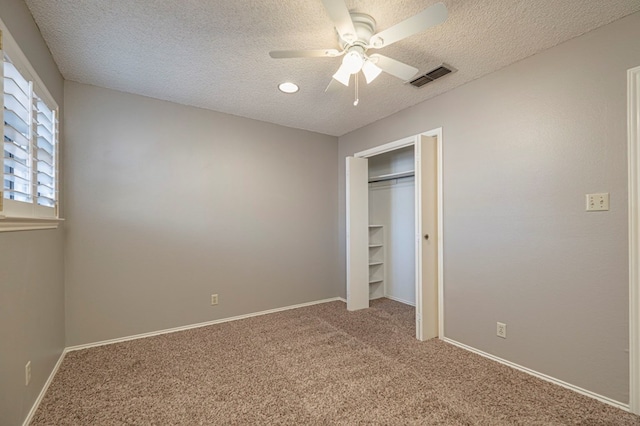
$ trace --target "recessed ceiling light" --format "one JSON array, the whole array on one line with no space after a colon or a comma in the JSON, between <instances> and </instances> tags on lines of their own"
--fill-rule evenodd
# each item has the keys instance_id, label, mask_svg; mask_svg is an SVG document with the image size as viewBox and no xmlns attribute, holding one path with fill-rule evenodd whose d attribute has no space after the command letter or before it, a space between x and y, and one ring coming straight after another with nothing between
<instances>
[{"instance_id":1,"label":"recessed ceiling light","mask_svg":"<svg viewBox=\"0 0 640 426\"><path fill-rule=\"evenodd\" d=\"M289 94L296 93L299 89L299 88L295 83L289 82L285 82L283 83L282 83L278 86L279 90L285 93Z\"/></svg>"}]
</instances>

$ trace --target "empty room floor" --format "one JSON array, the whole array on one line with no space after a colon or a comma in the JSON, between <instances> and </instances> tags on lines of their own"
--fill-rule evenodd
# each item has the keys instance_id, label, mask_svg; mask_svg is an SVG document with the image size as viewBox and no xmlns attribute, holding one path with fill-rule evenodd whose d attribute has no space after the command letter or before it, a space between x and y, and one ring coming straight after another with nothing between
<instances>
[{"instance_id":1,"label":"empty room floor","mask_svg":"<svg viewBox=\"0 0 640 426\"><path fill-rule=\"evenodd\" d=\"M640 417L628 413L435 339L422 343L414 338L414 308L386 299L379 299L368 309L350 313L343 302L332 302L236 321L82 350L68 353L34 417L32 425L162 425L279 424L494 425L531 424L640 425Z\"/></svg>"}]
</instances>

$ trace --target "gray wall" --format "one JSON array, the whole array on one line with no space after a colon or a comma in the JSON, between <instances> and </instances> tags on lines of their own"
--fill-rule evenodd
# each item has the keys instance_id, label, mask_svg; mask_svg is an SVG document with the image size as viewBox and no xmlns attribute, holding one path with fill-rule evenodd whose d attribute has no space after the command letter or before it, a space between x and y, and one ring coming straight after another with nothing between
<instances>
[{"instance_id":1,"label":"gray wall","mask_svg":"<svg viewBox=\"0 0 640 426\"><path fill-rule=\"evenodd\" d=\"M626 70L640 64L640 14L637 13L339 138L340 192L340 248L344 255L344 159L345 155L442 126L444 134L444 300L445 336L624 403L628 402L628 307L626 125ZM611 192L611 208L609 212L585 213L585 193ZM508 324L508 339L495 337L497 320ZM344 259L341 265L341 277L344 282Z\"/></svg>"},{"instance_id":2,"label":"gray wall","mask_svg":"<svg viewBox=\"0 0 640 426\"><path fill-rule=\"evenodd\" d=\"M337 222L337 138L81 84L65 82L66 143L67 233L66 294L67 346L75 345L164 329L333 297L338 294ZM211 307L210 294L219 293L220 305Z\"/></svg>"},{"instance_id":3,"label":"gray wall","mask_svg":"<svg viewBox=\"0 0 640 426\"><path fill-rule=\"evenodd\" d=\"M0 318L0 425L20 425L26 417L64 348L64 288L63 265L63 229L55 230L0 233ZM59 105L63 104L63 80L25 4L20 0L0 0L0 17L11 33ZM32 365L32 379L29 386L25 386L24 368L29 359Z\"/></svg>"}]
</instances>

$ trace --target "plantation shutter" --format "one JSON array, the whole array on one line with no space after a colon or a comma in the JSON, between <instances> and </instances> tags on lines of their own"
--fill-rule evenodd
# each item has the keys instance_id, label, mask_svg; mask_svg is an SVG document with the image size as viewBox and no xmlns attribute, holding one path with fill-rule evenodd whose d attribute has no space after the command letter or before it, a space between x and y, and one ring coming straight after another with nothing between
<instances>
[{"instance_id":1,"label":"plantation shutter","mask_svg":"<svg viewBox=\"0 0 640 426\"><path fill-rule=\"evenodd\" d=\"M56 178L56 159L57 121L55 111L49 108L41 98L35 97L34 103L36 118L36 142L35 147L37 186L37 204L49 207L55 207L57 197Z\"/></svg>"},{"instance_id":2,"label":"plantation shutter","mask_svg":"<svg viewBox=\"0 0 640 426\"><path fill-rule=\"evenodd\" d=\"M4 126L4 177L3 182L4 198L20 201L32 202L32 165L30 143L31 136L32 84L22 76L5 54L3 60L4 73L3 86L4 110L3 108Z\"/></svg>"}]
</instances>

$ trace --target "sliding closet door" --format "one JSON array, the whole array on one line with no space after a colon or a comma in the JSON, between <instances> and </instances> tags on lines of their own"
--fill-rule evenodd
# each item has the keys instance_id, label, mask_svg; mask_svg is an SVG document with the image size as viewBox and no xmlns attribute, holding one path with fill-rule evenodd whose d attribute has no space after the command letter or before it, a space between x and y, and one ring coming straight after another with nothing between
<instances>
[{"instance_id":1,"label":"sliding closet door","mask_svg":"<svg viewBox=\"0 0 640 426\"><path fill-rule=\"evenodd\" d=\"M438 336L438 233L437 213L438 209L437 183L437 137L419 135L415 147L416 171L416 251L417 255L416 270L416 337L420 340L426 340Z\"/></svg>"},{"instance_id":2,"label":"sliding closet door","mask_svg":"<svg viewBox=\"0 0 640 426\"><path fill-rule=\"evenodd\" d=\"M347 310L357 310L369 307L369 290L368 239L369 235L368 230L368 160L364 158L346 157L346 205L347 221L346 225L347 247Z\"/></svg>"}]
</instances>

